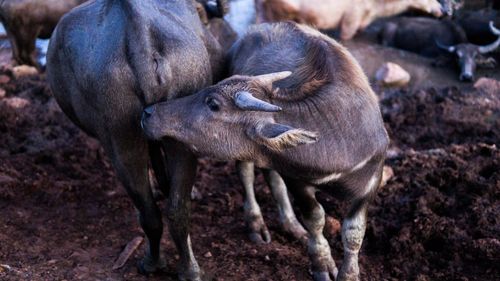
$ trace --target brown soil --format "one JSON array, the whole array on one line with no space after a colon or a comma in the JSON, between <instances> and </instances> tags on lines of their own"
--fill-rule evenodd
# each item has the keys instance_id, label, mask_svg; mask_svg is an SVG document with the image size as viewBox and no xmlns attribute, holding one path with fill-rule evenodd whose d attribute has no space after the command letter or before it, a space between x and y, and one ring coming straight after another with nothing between
<instances>
[{"instance_id":1,"label":"brown soil","mask_svg":"<svg viewBox=\"0 0 500 281\"><path fill-rule=\"evenodd\" d=\"M500 148L500 92L473 90L468 87L424 91L379 91L385 120L393 142L387 163L394 169L395 175L379 192L369 211L370 219L360 258L362 280L500 280ZM6 89L6 95L0 98L0 280L146 280L137 273L135 265L145 249L143 244L122 269L112 270L113 263L127 243L137 236L142 236L133 206L117 180L108 160L97 143L80 131L63 115L51 95L42 75L8 81L0 76L0 88ZM306 252L302 245L282 232L277 219L277 211L268 188L263 185L262 175L258 176L257 195L273 238L269 245L254 245L247 239L242 210L243 192L235 172L234 163L224 163L201 159L196 184L203 197L193 203L191 235L195 252L203 268L218 280L310 280ZM168 267L164 273L153 275L148 280L175 280L175 263L178 256L166 229L161 246L167 255ZM344 212L345 204L322 194L320 198L329 214L337 218ZM338 230L327 233L336 259L341 264L342 248Z\"/></svg>"}]
</instances>

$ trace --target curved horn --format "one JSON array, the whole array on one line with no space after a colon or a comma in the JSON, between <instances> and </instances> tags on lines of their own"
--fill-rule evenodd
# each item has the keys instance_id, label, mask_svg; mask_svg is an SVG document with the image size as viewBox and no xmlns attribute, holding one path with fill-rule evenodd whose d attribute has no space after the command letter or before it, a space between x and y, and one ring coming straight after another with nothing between
<instances>
[{"instance_id":1,"label":"curved horn","mask_svg":"<svg viewBox=\"0 0 500 281\"><path fill-rule=\"evenodd\" d=\"M489 24L490 29L492 33L500 36L500 29L497 29L494 25L493 21L490 21Z\"/></svg>"},{"instance_id":2,"label":"curved horn","mask_svg":"<svg viewBox=\"0 0 500 281\"><path fill-rule=\"evenodd\" d=\"M235 94L234 102L237 107L243 110L256 111L273 112L277 112L283 110L279 107L274 105L256 98L250 93L246 91L240 91Z\"/></svg>"},{"instance_id":3,"label":"curved horn","mask_svg":"<svg viewBox=\"0 0 500 281\"><path fill-rule=\"evenodd\" d=\"M438 47L451 53L455 52L456 48L455 46L447 46L441 43L436 39L435 38L435 42Z\"/></svg>"},{"instance_id":4,"label":"curved horn","mask_svg":"<svg viewBox=\"0 0 500 281\"><path fill-rule=\"evenodd\" d=\"M500 30L498 29L494 26L492 21L490 21L489 24L490 29L493 34L498 35L498 37L496 41L488 45L484 46L480 46L478 50L479 50L479 52L483 54L491 52L498 48L500 45Z\"/></svg>"},{"instance_id":5,"label":"curved horn","mask_svg":"<svg viewBox=\"0 0 500 281\"><path fill-rule=\"evenodd\" d=\"M272 83L286 78L290 76L293 73L290 71L281 71L283 72L278 72L267 74L254 76L253 79L259 83L263 85L272 86Z\"/></svg>"}]
</instances>

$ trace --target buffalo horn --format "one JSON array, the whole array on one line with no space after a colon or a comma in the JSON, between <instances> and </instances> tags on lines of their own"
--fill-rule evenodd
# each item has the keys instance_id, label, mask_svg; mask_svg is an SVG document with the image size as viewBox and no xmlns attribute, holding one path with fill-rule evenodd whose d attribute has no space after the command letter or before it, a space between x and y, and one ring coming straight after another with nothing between
<instances>
[{"instance_id":1,"label":"buffalo horn","mask_svg":"<svg viewBox=\"0 0 500 281\"><path fill-rule=\"evenodd\" d=\"M436 39L435 42L438 47L447 51L451 53L455 52L456 48L455 46L447 46L443 44Z\"/></svg>"},{"instance_id":2,"label":"buffalo horn","mask_svg":"<svg viewBox=\"0 0 500 281\"><path fill-rule=\"evenodd\" d=\"M293 73L290 71L281 71L283 72L278 72L267 74L255 76L252 78L259 83L259 84L267 86L272 86L272 83L286 78L290 76Z\"/></svg>"},{"instance_id":3,"label":"buffalo horn","mask_svg":"<svg viewBox=\"0 0 500 281\"><path fill-rule=\"evenodd\" d=\"M269 103L256 98L250 93L246 91L241 91L235 94L234 101L237 107L243 110L253 111L276 112L281 111L281 108Z\"/></svg>"},{"instance_id":4,"label":"buffalo horn","mask_svg":"<svg viewBox=\"0 0 500 281\"><path fill-rule=\"evenodd\" d=\"M500 30L494 27L492 20L489 23L490 30L491 28L492 33L498 35L498 37L496 41L488 45L479 47L479 52L483 54L491 52L498 48L500 45Z\"/></svg>"}]
</instances>

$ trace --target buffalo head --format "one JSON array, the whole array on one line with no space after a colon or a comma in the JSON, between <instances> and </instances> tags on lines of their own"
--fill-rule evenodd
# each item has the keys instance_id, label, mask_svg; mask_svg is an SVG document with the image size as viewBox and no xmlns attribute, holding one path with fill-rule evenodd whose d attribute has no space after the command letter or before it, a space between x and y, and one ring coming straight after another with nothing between
<instances>
[{"instance_id":1,"label":"buffalo head","mask_svg":"<svg viewBox=\"0 0 500 281\"><path fill-rule=\"evenodd\" d=\"M272 87L273 82L286 78L292 74L288 71L256 76L234 76L220 82L193 95L153 105L145 108L141 123L145 133L150 139L160 139L164 137L170 137L187 144L195 153L212 156L221 159L232 159L245 160L253 158L264 150L279 151L299 145L312 143L316 142L318 137L316 133L276 122L275 115L283 109L279 106L271 103L273 91L278 91Z\"/></svg>"},{"instance_id":2,"label":"buffalo head","mask_svg":"<svg viewBox=\"0 0 500 281\"><path fill-rule=\"evenodd\" d=\"M436 41L437 46L440 48L456 55L458 59L458 63L461 69L460 78L461 81L472 81L474 78L474 73L476 66L476 60L478 56L491 52L497 49L500 45L500 30L495 27L491 21L489 24L492 33L498 35L497 40L490 44L483 46L479 46L474 44L468 43L463 43L455 45L449 46L444 45L437 40Z\"/></svg>"}]
</instances>

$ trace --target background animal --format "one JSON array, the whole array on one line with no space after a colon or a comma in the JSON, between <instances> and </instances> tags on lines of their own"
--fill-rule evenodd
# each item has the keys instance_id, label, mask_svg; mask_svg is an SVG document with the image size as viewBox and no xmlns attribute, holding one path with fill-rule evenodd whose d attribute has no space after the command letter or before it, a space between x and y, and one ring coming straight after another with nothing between
<instances>
[{"instance_id":1,"label":"background animal","mask_svg":"<svg viewBox=\"0 0 500 281\"><path fill-rule=\"evenodd\" d=\"M194 95L156 104L145 108L142 123L146 134L152 139L171 137L188 145L193 152L222 159L233 159L253 162L259 167L275 169L283 178L302 214L304 223L309 235L308 248L314 280L359 280L358 254L364 235L366 224L366 208L380 182L385 154L389 142L378 105L378 101L359 65L343 46L312 28L288 22L276 24L262 24L254 27L234 45L230 55L231 77ZM344 246L344 262L338 271L323 233L325 218L324 210L315 197L316 188L332 194L341 191L351 203L342 227L342 239Z\"/></svg>"},{"instance_id":2,"label":"background animal","mask_svg":"<svg viewBox=\"0 0 500 281\"><path fill-rule=\"evenodd\" d=\"M494 51L500 44L500 37L497 29L491 23L489 26L490 32L496 36L497 40L490 44L482 46L469 43L465 32L455 21L449 20L437 20L429 18L415 18L401 17L386 22L381 32L380 37L382 44L414 52L429 57L437 57L444 53L450 53L456 57L460 70L460 80L465 81L473 81L477 62L481 65L493 63L481 55Z\"/></svg>"},{"instance_id":3,"label":"background animal","mask_svg":"<svg viewBox=\"0 0 500 281\"><path fill-rule=\"evenodd\" d=\"M167 215L171 235L179 251L179 280L200 280L202 272L194 256L188 232L190 212L190 196L196 170L196 157L181 144L171 139L159 142L147 141L140 127L140 117L144 107L151 104L188 95L210 85L222 76L224 65L224 50L208 28L201 22L195 1L153 0L133 1L96 0L75 9L62 18L51 39L47 59L47 70L48 80L57 102L70 119L88 134L97 138L110 158L115 169L139 213L139 220L148 240L148 250L139 267L142 273L149 273L165 267L165 261L160 254L160 243L163 227L160 211L154 201L148 179L148 165L152 166L163 192L170 195Z\"/></svg>"},{"instance_id":4,"label":"background animal","mask_svg":"<svg viewBox=\"0 0 500 281\"><path fill-rule=\"evenodd\" d=\"M36 38L49 39L60 18L66 13L87 0L5 0L0 2L0 19L6 30L12 47L13 57L17 64L25 64L33 66L40 67L35 58L35 42Z\"/></svg>"},{"instance_id":5,"label":"background animal","mask_svg":"<svg viewBox=\"0 0 500 281\"><path fill-rule=\"evenodd\" d=\"M464 30L470 43L481 45L491 44L497 39L497 35L491 32L491 30L489 26L489 22L492 21L496 27L500 27L500 14L497 10L489 9L483 9L475 11L461 11L457 16L456 21Z\"/></svg>"},{"instance_id":6,"label":"background animal","mask_svg":"<svg viewBox=\"0 0 500 281\"><path fill-rule=\"evenodd\" d=\"M301 23L305 23L324 30L338 28L340 31L340 39L345 40L350 39L355 35L357 31L365 28L377 18L392 16L410 10L415 10L422 11L437 17L442 16L442 8L440 4L437 0L411 0L407 1L391 0L282 0L256 0L257 18L257 22L292 20Z\"/></svg>"}]
</instances>

